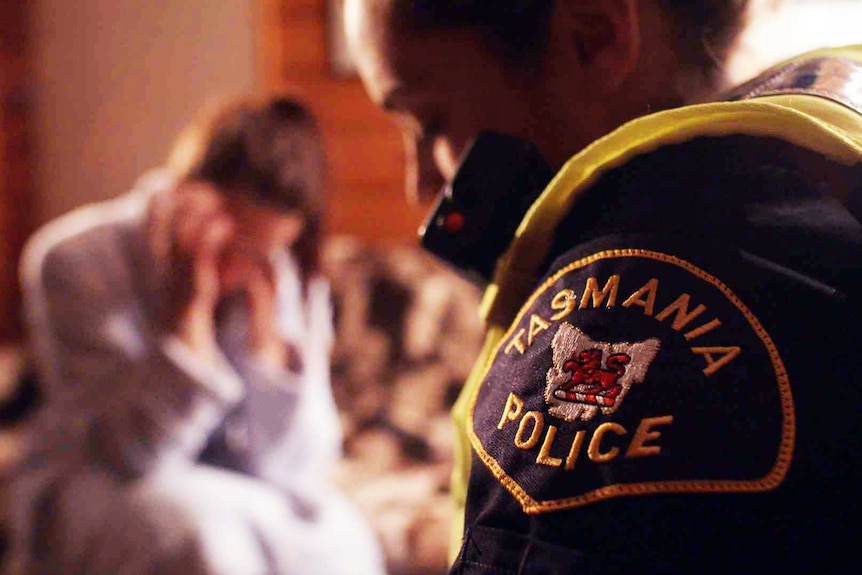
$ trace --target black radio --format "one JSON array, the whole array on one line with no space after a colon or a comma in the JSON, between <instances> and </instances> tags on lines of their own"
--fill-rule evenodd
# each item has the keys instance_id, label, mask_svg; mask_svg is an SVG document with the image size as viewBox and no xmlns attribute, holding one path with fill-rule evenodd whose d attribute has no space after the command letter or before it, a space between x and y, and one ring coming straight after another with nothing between
<instances>
[{"instance_id":1,"label":"black radio","mask_svg":"<svg viewBox=\"0 0 862 575\"><path fill-rule=\"evenodd\" d=\"M553 172L535 146L527 141L491 132L482 132L475 139L463 156L454 177L440 192L431 210L419 230L420 242L423 247L455 267L462 275L479 284L487 284L492 277L496 262L512 241L515 231L529 208L553 176Z\"/></svg>"}]
</instances>

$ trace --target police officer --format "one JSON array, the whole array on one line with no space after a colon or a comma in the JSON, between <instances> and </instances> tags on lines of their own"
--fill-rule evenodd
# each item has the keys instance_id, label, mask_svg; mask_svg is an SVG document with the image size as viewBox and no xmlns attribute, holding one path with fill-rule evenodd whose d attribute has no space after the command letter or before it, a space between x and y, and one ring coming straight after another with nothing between
<instances>
[{"instance_id":1,"label":"police officer","mask_svg":"<svg viewBox=\"0 0 862 575\"><path fill-rule=\"evenodd\" d=\"M803 54L734 89L724 73L747 13L741 0L515 0L509 1L347 0L345 28L369 97L398 120L408 137L409 194L438 202L424 229L426 246L488 283L480 311L487 325L486 346L453 411L461 442L452 482L456 513L452 573L819 573L842 570L856 555L860 431L858 423L860 355L855 349L862 250L862 227L854 214L862 189L862 46Z\"/></svg>"}]
</instances>

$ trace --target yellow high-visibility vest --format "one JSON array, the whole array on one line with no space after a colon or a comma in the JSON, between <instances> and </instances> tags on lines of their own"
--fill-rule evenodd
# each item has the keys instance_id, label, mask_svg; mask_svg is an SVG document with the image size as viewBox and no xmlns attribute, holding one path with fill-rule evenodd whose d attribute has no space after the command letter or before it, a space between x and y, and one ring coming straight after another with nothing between
<instances>
[{"instance_id":1,"label":"yellow high-visibility vest","mask_svg":"<svg viewBox=\"0 0 862 575\"><path fill-rule=\"evenodd\" d=\"M510 246L498 261L493 280L485 291L479 312L486 325L486 337L479 356L451 412L456 431L451 497L455 506L450 541L450 561L454 561L461 546L467 486L470 472L471 448L466 429L470 400L477 390L486 367L510 323L529 296L544 270L539 269L548 254L556 228L582 195L602 174L624 165L631 159L665 146L684 143L696 138L741 135L774 137L815 152L847 166L862 163L862 66L862 45L813 51L782 63L761 76L761 80L778 70L792 69L802 63L827 58L835 61L836 71L844 63L853 63L849 76L831 82L826 68L821 84L742 95L757 97L681 107L636 119L593 143L570 159L548 185L523 219ZM840 85L841 89L850 91L850 99L838 91L830 92L831 87Z\"/></svg>"}]
</instances>

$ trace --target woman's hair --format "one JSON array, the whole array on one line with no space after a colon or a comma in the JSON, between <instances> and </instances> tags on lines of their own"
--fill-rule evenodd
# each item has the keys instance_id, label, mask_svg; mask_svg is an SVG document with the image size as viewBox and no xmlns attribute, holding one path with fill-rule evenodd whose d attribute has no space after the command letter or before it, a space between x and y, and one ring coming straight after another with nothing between
<instances>
[{"instance_id":1,"label":"woman's hair","mask_svg":"<svg viewBox=\"0 0 862 575\"><path fill-rule=\"evenodd\" d=\"M392 0L394 10L395 22L409 30L422 30L450 27L472 27L479 30L494 50L508 61L529 64L543 51L555 0ZM711 79L724 64L737 37L744 27L745 15L749 0L656 0L672 22L679 41L677 52L685 57L684 63L690 67L701 70Z\"/></svg>"},{"instance_id":2,"label":"woman's hair","mask_svg":"<svg viewBox=\"0 0 862 575\"><path fill-rule=\"evenodd\" d=\"M209 103L181 133L174 144L166 166L182 181L201 181L210 183L226 194L237 196L279 211L295 211L302 215L304 222L303 230L293 247L304 281L319 269L319 252L324 213L325 159L317 121L308 108L298 100L285 96L246 96Z\"/></svg>"}]
</instances>

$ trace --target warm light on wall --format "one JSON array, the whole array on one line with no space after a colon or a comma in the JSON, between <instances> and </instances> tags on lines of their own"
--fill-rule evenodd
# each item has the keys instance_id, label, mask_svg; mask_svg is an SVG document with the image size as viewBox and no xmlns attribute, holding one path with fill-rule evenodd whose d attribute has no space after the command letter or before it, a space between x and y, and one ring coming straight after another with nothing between
<instances>
[{"instance_id":1,"label":"warm light on wall","mask_svg":"<svg viewBox=\"0 0 862 575\"><path fill-rule=\"evenodd\" d=\"M729 70L732 80L739 82L749 79L767 67L804 52L820 48L862 43L862 1L854 0L760 0L753 7L750 25L742 37L739 50L730 61Z\"/></svg>"}]
</instances>

